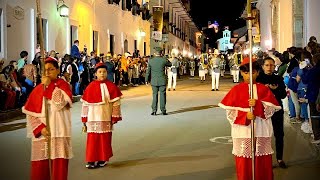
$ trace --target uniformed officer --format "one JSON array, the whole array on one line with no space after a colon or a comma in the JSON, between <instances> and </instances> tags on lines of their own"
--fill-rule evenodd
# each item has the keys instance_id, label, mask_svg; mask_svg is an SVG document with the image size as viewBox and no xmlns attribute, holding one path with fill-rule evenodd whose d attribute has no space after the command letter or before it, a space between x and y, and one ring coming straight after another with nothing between
<instances>
[{"instance_id":1,"label":"uniformed officer","mask_svg":"<svg viewBox=\"0 0 320 180\"><path fill-rule=\"evenodd\" d=\"M170 67L172 63L162 56L162 50L159 46L155 48L156 51L154 56L149 60L146 75L146 82L150 82L149 81L151 77L151 83L153 95L152 107L152 111L151 115L156 115L157 111L158 103L158 94L160 91L160 110L162 111L162 115L167 115L166 110L166 80L165 69L166 67Z\"/></svg>"}]
</instances>

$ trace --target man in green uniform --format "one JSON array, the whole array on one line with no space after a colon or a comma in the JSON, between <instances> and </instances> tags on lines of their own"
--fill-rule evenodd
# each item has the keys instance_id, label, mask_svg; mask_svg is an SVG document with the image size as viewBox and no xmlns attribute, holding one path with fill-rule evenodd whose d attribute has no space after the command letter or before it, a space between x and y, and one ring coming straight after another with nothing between
<instances>
[{"instance_id":1,"label":"man in green uniform","mask_svg":"<svg viewBox=\"0 0 320 180\"><path fill-rule=\"evenodd\" d=\"M162 111L162 115L167 115L166 110L166 80L165 69L168 65L169 68L172 64L170 64L172 63L162 56L162 50L159 46L154 49L156 50L155 55L155 56L150 59L148 65L146 76L146 82L150 82L149 81L151 77L151 83L153 94L152 108L152 112L151 115L156 115L158 103L158 94L160 91L160 110Z\"/></svg>"}]
</instances>

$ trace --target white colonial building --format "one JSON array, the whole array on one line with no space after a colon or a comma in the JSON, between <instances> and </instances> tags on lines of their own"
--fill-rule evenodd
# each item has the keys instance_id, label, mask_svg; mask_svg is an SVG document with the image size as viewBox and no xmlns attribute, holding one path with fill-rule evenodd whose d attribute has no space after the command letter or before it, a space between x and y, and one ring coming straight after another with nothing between
<instances>
[{"instance_id":1,"label":"white colonial building","mask_svg":"<svg viewBox=\"0 0 320 180\"><path fill-rule=\"evenodd\" d=\"M43 26L44 42L44 47L46 51L55 50L61 54L69 53L74 40L79 40L79 48L81 52L86 45L88 53L94 50L99 54L110 52L116 54L122 54L125 52L134 52L134 50L139 50L141 55L149 55L153 53L153 47L157 45L151 37L152 25L152 18L146 17L144 13L134 14L136 7L130 0L41 0L41 14ZM11 60L18 60L20 51L25 50L29 52L29 62L34 56L36 46L39 42L39 29L37 21L37 13L36 0L0 0L0 59L5 59L6 63ZM150 10L148 14L152 14L152 5L158 5L159 1L168 13L170 18L174 17L174 22L179 28L181 33L171 33L165 47L168 48L178 47L189 52L195 53L195 48L189 43L195 41L195 34L196 30L193 22L188 19L182 20L183 16L177 17L177 7L184 9L182 2L177 0L160 1L156 0L136 0L140 5L140 9L147 8ZM69 7L69 17L61 17L58 10L62 3ZM180 15L183 12L179 11Z\"/></svg>"},{"instance_id":2,"label":"white colonial building","mask_svg":"<svg viewBox=\"0 0 320 180\"><path fill-rule=\"evenodd\" d=\"M320 37L320 20L319 22L320 13L319 9L320 5L320 0L258 0L256 7L260 10L260 19L261 41L261 46L263 50L267 50L273 48L281 52L292 46L300 47L304 47L308 43L310 36L315 36L319 41Z\"/></svg>"}]
</instances>

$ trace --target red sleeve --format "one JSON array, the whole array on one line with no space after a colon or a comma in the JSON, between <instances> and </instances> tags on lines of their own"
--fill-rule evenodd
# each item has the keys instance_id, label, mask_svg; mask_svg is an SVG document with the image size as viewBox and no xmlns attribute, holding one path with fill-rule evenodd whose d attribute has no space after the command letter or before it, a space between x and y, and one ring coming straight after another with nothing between
<instances>
[{"instance_id":1,"label":"red sleeve","mask_svg":"<svg viewBox=\"0 0 320 180\"><path fill-rule=\"evenodd\" d=\"M41 130L46 127L46 125L42 123L41 125L40 125L35 129L33 131L34 136L37 138L41 136Z\"/></svg>"}]
</instances>

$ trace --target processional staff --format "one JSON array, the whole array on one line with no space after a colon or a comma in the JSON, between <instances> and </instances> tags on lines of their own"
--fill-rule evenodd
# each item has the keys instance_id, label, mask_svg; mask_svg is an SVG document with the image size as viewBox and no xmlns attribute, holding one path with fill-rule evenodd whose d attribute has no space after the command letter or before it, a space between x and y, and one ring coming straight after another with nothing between
<instances>
[{"instance_id":1,"label":"processional staff","mask_svg":"<svg viewBox=\"0 0 320 180\"><path fill-rule=\"evenodd\" d=\"M39 29L39 39L41 59L40 64L41 62L41 71L42 77L46 76L45 67L45 52L44 48L43 31L42 21L40 5L40 0L36 0L37 12L38 23ZM48 105L47 100L48 99L44 98L45 110L46 128L49 134L49 137L46 138L47 142L47 153L49 164L49 173L50 179L52 179L51 166L51 141L50 130L50 126L48 110ZM44 85L44 91L46 87Z\"/></svg>"}]
</instances>

